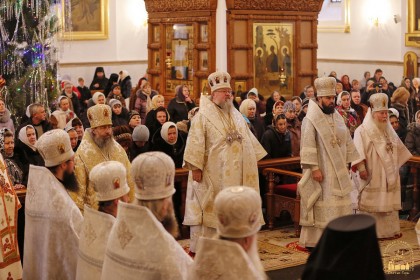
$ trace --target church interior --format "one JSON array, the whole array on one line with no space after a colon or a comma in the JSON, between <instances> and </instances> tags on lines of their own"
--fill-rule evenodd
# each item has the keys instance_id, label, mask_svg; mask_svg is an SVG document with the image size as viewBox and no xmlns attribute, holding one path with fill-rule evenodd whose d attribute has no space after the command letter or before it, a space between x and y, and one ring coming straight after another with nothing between
<instances>
[{"instance_id":1,"label":"church interior","mask_svg":"<svg viewBox=\"0 0 420 280\"><path fill-rule=\"evenodd\" d=\"M390 88L404 87L406 79L412 80L411 88L419 75L420 37L420 0L282 0L260 1L228 0L184 0L172 1L150 0L62 0L56 1L54 9L62 26L48 45L54 45L57 85L63 88L68 82L77 87L82 77L86 86L93 84L99 66L107 78L112 74L131 78L132 87L127 96L112 103L134 108L130 97L145 79L153 91L163 96L164 107L177 98L179 88L188 87L191 102L199 107L200 97L212 95L208 76L217 71L230 73L229 82L236 102L243 102L252 90L261 101L271 99L276 91L284 101L282 106L299 98L299 106L303 106L307 90L316 88L315 79L332 77L339 82L347 79L347 85L353 81L360 85L360 92L367 84L367 80L376 76L378 69ZM263 159L258 162L259 184L265 223L259 233L258 244L263 265L269 279L301 279L312 250L299 245L301 198L296 192L297 184L302 178L300 155L289 151L288 157ZM401 190L401 209L399 213L401 232L400 238L380 239L378 243L385 279L420 279L420 237L420 228L414 227L420 215L419 205L418 172L420 165L420 155L409 149L413 156L398 170L406 183ZM176 162L174 202L176 215L179 219L181 235L177 240L186 251L189 247L190 228L182 224L188 196L187 189L190 173L180 159L181 164ZM27 117L18 117L14 123L31 117L28 105L32 103L61 104L61 99L48 101L47 85L41 94L21 100L14 99L12 92L3 91L0 82L0 96L13 115L27 108ZM0 75L6 78L6 87L12 70L6 59L0 61ZM410 113L410 121L417 122L416 111L420 109L420 91L415 108ZM26 188L15 189L23 206L25 202ZM138 115L143 125L143 115L128 110L127 115L129 122ZM0 16L7 14L9 1L4 5L0 3ZM34 66L38 51L33 48L34 55L27 64ZM123 135L134 133L130 130L118 132L124 148ZM4 36L0 37L0 51L6 50ZM84 127L92 119L85 111ZM93 105L100 103L92 90ZM68 120L64 116L63 127L67 133ZM22 46L21 58L25 59L26 47ZM169 112L166 116L179 125ZM108 97L107 93L100 89L104 99ZM341 88L351 95L351 88ZM24 85L17 85L17 93ZM239 112L246 116L237 103ZM37 81L30 75L27 80ZM0 36L4 34L0 24ZM42 79L54 79L41 75ZM273 116L276 106L273 101ZM395 249L395 244L404 246ZM26 216L20 212L18 218ZM10 106L20 106L12 110ZM271 119L265 124L273 124ZM281 179L287 183L280 185ZM373 85L382 88L377 82ZM299 113L296 107L296 119ZM257 103L256 112L260 110Z\"/></svg>"}]
</instances>

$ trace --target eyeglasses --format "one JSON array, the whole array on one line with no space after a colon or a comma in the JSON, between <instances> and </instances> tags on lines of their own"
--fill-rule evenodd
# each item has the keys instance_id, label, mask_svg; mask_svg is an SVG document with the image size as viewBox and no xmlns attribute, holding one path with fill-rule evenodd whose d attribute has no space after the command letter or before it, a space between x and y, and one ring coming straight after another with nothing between
<instances>
[{"instance_id":1,"label":"eyeglasses","mask_svg":"<svg viewBox=\"0 0 420 280\"><path fill-rule=\"evenodd\" d=\"M232 94L232 90L228 89L224 89L226 90L217 90L214 92L218 92L226 94Z\"/></svg>"}]
</instances>

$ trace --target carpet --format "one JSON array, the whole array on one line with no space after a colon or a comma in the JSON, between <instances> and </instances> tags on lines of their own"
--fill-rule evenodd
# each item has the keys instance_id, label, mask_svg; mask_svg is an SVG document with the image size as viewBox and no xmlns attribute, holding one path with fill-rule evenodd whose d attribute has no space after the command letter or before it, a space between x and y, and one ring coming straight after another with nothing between
<instances>
[{"instance_id":1,"label":"carpet","mask_svg":"<svg viewBox=\"0 0 420 280\"><path fill-rule=\"evenodd\" d=\"M260 231L258 237L258 243L260 256L263 265L266 271L270 271L282 269L301 265L306 263L309 253L303 248L298 245L298 238L294 236L295 229L291 226L271 231ZM409 274L415 266L420 265L420 250L417 239L416 233L414 229L415 223L407 221L400 220L401 230L402 235L400 238L391 240L379 240L379 245L383 259L384 269L387 274L394 274L404 272L401 268L408 264L405 274ZM182 247L188 252L189 240L178 240Z\"/></svg>"},{"instance_id":2,"label":"carpet","mask_svg":"<svg viewBox=\"0 0 420 280\"><path fill-rule=\"evenodd\" d=\"M379 240L379 244L383 261L384 270L386 274L408 274L413 271L414 267L420 265L420 248L418 242L416 233L414 229L415 223L410 221L400 220L401 232L402 236L400 238L391 240Z\"/></svg>"},{"instance_id":3,"label":"carpet","mask_svg":"<svg viewBox=\"0 0 420 280\"><path fill-rule=\"evenodd\" d=\"M293 227L287 227L287 228L270 231L260 231L258 237L259 254L263 265L266 271L276 270L305 264L309 254L303 249L295 245L299 239L294 236L295 231ZM189 250L189 239L178 241L187 253Z\"/></svg>"}]
</instances>

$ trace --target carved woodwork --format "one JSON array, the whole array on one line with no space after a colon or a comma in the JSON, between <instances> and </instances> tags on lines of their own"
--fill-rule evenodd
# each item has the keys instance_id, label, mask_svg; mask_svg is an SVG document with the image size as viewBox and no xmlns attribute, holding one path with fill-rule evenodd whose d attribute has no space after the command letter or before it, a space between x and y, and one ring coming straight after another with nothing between
<instances>
[{"instance_id":1,"label":"carved woodwork","mask_svg":"<svg viewBox=\"0 0 420 280\"><path fill-rule=\"evenodd\" d=\"M323 0L294 1L284 0L275 0L271 1L259 0L252 1L244 0L226 0L227 8L227 42L228 72L231 74L233 86L237 82L245 82L247 90L258 86L254 72L254 60L256 56L255 52L257 48L254 41L254 23L261 23L262 25L293 24L292 48L290 56L292 61L292 74L288 76L288 91L285 97L290 99L292 95L299 95L303 88L307 85L312 84L318 73L317 66L317 25L318 15L322 7ZM280 44L278 50L282 49ZM266 93L264 97L269 97ZM281 70L284 71L283 66Z\"/></svg>"},{"instance_id":2,"label":"carved woodwork","mask_svg":"<svg viewBox=\"0 0 420 280\"><path fill-rule=\"evenodd\" d=\"M269 1L263 0L255 0L251 1L247 0L227 0L226 3L228 10L259 10L282 11L307 12L320 12L323 2L323 0L309 0L301 1L279 0L273 0Z\"/></svg>"},{"instance_id":3,"label":"carved woodwork","mask_svg":"<svg viewBox=\"0 0 420 280\"><path fill-rule=\"evenodd\" d=\"M187 0L168 1L156 0L145 0L146 11L147 10L149 14L152 13L170 12L185 11L210 10L215 11L217 7L217 0L193 0L195 1Z\"/></svg>"},{"instance_id":4,"label":"carved woodwork","mask_svg":"<svg viewBox=\"0 0 420 280\"><path fill-rule=\"evenodd\" d=\"M174 84L186 84L191 88L190 96L197 101L202 90L202 85L210 73L215 71L215 60L216 18L217 0L181 0L177 1L145 0L145 4L148 15L148 72L152 84L152 88L159 90L160 94L164 95L167 102L174 97ZM175 77L171 77L170 71L175 66L173 56L174 52L168 51L171 47L173 40L178 40L167 35L168 31L175 24L186 25L191 26L192 31L188 33L188 44L185 66L188 67L188 78L184 81ZM207 35L208 39L202 41L200 30L203 25L207 25ZM206 58L206 66L201 62Z\"/></svg>"}]
</instances>

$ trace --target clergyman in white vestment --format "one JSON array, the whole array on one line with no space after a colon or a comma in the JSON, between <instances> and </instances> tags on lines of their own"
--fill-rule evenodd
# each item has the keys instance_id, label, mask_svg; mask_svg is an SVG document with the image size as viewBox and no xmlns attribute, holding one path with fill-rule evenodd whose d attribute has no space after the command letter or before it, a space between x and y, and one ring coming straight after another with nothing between
<instances>
[{"instance_id":1,"label":"clergyman in white vestment","mask_svg":"<svg viewBox=\"0 0 420 280\"><path fill-rule=\"evenodd\" d=\"M178 234L178 225L174 212L172 201L172 197L175 192L174 184L175 164L169 156L161 152L147 152L136 157L132 163L132 172L135 183L135 204L119 203L117 219L111 231L106 250L102 274L102 280L108 280L122 279L126 280L135 279L187 279L188 270L193 261L175 239Z\"/></svg>"},{"instance_id":2,"label":"clergyman in white vestment","mask_svg":"<svg viewBox=\"0 0 420 280\"><path fill-rule=\"evenodd\" d=\"M300 224L302 228L299 242L304 247L315 247L327 224L335 218L353 213L350 195L352 188L348 167L351 162L359 159L359 155L354 145L349 132L341 116L335 109L335 79L331 77L317 78L314 83L317 90L317 103L311 100L309 102L307 114L302 123L302 134L300 155L303 172L303 176L298 185L298 191L301 197Z\"/></svg>"},{"instance_id":3,"label":"clergyman in white vestment","mask_svg":"<svg viewBox=\"0 0 420 280\"><path fill-rule=\"evenodd\" d=\"M83 217L79 209L69 195L70 190L77 191L77 182L74 172L74 153L71 147L69 136L64 130L54 129L43 134L37 142L36 146L45 162L45 167L31 165L29 172L25 210L25 231L24 252L23 279L67 279L71 280L75 279L76 273L78 244Z\"/></svg>"},{"instance_id":4,"label":"clergyman in white vestment","mask_svg":"<svg viewBox=\"0 0 420 280\"><path fill-rule=\"evenodd\" d=\"M190 226L191 234L190 252L196 252L195 247L198 237L203 236L209 237L215 234L217 220L213 212L214 198L222 189L231 186L242 185L250 187L259 192L259 182L257 161L263 158L267 153L249 129L241 113L233 107L229 73L223 72L215 72L210 75L208 80L211 91L211 96L201 96L200 103L200 109L193 119L188 137L184 155L184 167L190 170L187 190L185 214L183 224Z\"/></svg>"},{"instance_id":5,"label":"clergyman in white vestment","mask_svg":"<svg viewBox=\"0 0 420 280\"><path fill-rule=\"evenodd\" d=\"M366 167L367 179L363 179L358 176L358 190L359 194L358 209L361 212L367 213L375 217L376 221L376 229L378 238L388 238L399 237L400 233L400 225L398 212L401 208L401 197L399 169L412 155L400 139L390 124L388 117L388 96L383 93L372 94L369 100L371 105L362 124L356 129L354 137L354 142L361 158L351 164L364 164Z\"/></svg>"}]
</instances>

